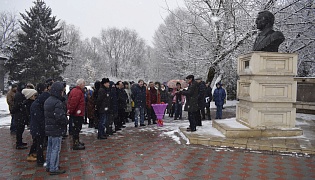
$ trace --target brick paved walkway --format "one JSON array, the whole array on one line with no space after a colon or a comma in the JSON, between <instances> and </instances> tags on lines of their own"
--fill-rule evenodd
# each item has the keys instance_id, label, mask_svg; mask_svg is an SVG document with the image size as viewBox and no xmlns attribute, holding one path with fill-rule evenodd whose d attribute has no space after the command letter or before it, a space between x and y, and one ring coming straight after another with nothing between
<instances>
[{"instance_id":1,"label":"brick paved walkway","mask_svg":"<svg viewBox=\"0 0 315 180\"><path fill-rule=\"evenodd\" d=\"M69 137L64 140L62 144L61 160L61 167L67 171L66 174L55 176L50 176L43 167L36 167L36 163L25 161L29 150L15 150L15 136L10 134L7 128L0 128L1 141L2 147L0 151L1 160L0 163L0 179L163 179L167 180L176 179L283 179L315 179L315 157L297 157L241 152L233 152L222 149L214 149L210 147L199 145L188 145L184 143L179 144L171 138L167 136L161 136L162 132L170 131L165 128L152 128L154 125L138 128L133 128L131 122L129 126L122 131L112 136L105 140L96 140L96 134L90 133L81 136L82 141L86 143L86 150L80 151L73 151L71 148L71 138ZM24 141L31 143L29 130L24 133Z\"/></svg>"}]
</instances>

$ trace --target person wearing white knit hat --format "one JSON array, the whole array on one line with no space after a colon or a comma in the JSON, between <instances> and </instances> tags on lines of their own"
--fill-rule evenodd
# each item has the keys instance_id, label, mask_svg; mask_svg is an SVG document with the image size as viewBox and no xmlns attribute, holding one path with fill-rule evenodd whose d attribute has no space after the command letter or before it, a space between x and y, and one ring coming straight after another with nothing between
<instances>
[{"instance_id":1,"label":"person wearing white knit hat","mask_svg":"<svg viewBox=\"0 0 315 180\"><path fill-rule=\"evenodd\" d=\"M27 124L29 126L31 118L31 114L30 111L32 103L34 102L37 96L37 91L34 89L23 89L22 92L26 98L26 103L25 101L26 106L26 110L28 119ZM37 160L36 155L36 139L33 137L32 136L33 142L30 151L30 152L27 157L27 161L35 161Z\"/></svg>"},{"instance_id":2,"label":"person wearing white knit hat","mask_svg":"<svg viewBox=\"0 0 315 180\"><path fill-rule=\"evenodd\" d=\"M30 110L32 104L35 100L37 96L37 91L34 89L23 89L22 92L26 99L24 103L23 104L25 105L26 113L27 117L25 123L28 127L29 129L30 119L31 119ZM27 158L27 161L36 161L36 156L35 158L33 154L29 154ZM32 152L36 152L36 146L35 148L32 144L31 150Z\"/></svg>"},{"instance_id":3,"label":"person wearing white knit hat","mask_svg":"<svg viewBox=\"0 0 315 180\"><path fill-rule=\"evenodd\" d=\"M23 88L22 93L26 98L26 99L30 99L35 100L37 93L38 92L34 89L24 89Z\"/></svg>"}]
</instances>

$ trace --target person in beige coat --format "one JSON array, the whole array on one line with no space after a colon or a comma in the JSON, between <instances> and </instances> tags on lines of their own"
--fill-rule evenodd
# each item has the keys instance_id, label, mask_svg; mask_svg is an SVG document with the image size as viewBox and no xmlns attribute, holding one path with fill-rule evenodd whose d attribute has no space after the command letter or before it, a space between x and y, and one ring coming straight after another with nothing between
<instances>
[{"instance_id":1,"label":"person in beige coat","mask_svg":"<svg viewBox=\"0 0 315 180\"><path fill-rule=\"evenodd\" d=\"M16 126L15 126L13 113L10 112L12 111L14 104L14 97L17 89L17 85L16 84L12 84L12 86L10 90L7 94L6 98L8 106L9 106L9 110L11 115L11 121L10 130L11 134L15 134L16 132Z\"/></svg>"}]
</instances>

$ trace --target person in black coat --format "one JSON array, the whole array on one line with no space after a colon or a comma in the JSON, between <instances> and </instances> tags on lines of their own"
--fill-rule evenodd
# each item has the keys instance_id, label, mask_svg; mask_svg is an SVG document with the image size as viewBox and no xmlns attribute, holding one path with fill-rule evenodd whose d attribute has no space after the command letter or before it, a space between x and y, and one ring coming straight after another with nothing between
<instances>
[{"instance_id":1,"label":"person in black coat","mask_svg":"<svg viewBox=\"0 0 315 180\"><path fill-rule=\"evenodd\" d=\"M97 80L94 84L94 88L95 88L93 93L92 96L92 100L93 98L95 102L95 104L98 97L98 92L101 86L101 82ZM96 129L98 129L99 121L99 115L98 111L96 107L96 103L95 106L95 112L94 110L95 114L94 113L95 117L94 122L95 128Z\"/></svg>"},{"instance_id":2,"label":"person in black coat","mask_svg":"<svg viewBox=\"0 0 315 180\"><path fill-rule=\"evenodd\" d=\"M59 157L61 146L62 137L66 134L68 121L65 107L63 101L65 100L63 96L64 87L63 83L59 82L54 82L51 87L50 92L50 97L45 101L44 105L45 127L45 133L48 137L48 142L46 158L46 164L47 162L46 168L50 173L50 175L54 175L61 174L67 172L64 170L59 170Z\"/></svg>"},{"instance_id":3,"label":"person in black coat","mask_svg":"<svg viewBox=\"0 0 315 180\"><path fill-rule=\"evenodd\" d=\"M26 124L29 128L30 120L31 120L30 109L32 104L35 100L38 94L36 90L34 89L30 89L26 88L22 90L22 94L25 96L26 100L24 100L23 104L24 104L27 116Z\"/></svg>"},{"instance_id":4,"label":"person in black coat","mask_svg":"<svg viewBox=\"0 0 315 180\"><path fill-rule=\"evenodd\" d=\"M168 103L169 99L168 89L166 88L164 84L161 84L160 95L161 93L161 102L164 102L165 104Z\"/></svg>"},{"instance_id":5,"label":"person in black coat","mask_svg":"<svg viewBox=\"0 0 315 180\"><path fill-rule=\"evenodd\" d=\"M118 117L118 98L117 89L115 83L112 81L110 81L110 88L109 86L110 92L110 102L109 119L108 124L106 124L107 131L108 130L110 130L106 133L110 135L111 134L110 131L112 131L113 127L113 123L114 123L115 129L113 132L115 132L121 130L120 126L119 128Z\"/></svg>"},{"instance_id":6,"label":"person in black coat","mask_svg":"<svg viewBox=\"0 0 315 180\"><path fill-rule=\"evenodd\" d=\"M37 164L39 167L43 165L45 161L44 158L43 153L43 149L45 137L45 125L44 106L44 102L49 98L50 94L47 92L43 92L32 104L30 110L31 119L30 124L30 132L32 136L33 142L32 146L31 147L29 155L33 153L34 153L34 149L36 150Z\"/></svg>"},{"instance_id":7,"label":"person in black coat","mask_svg":"<svg viewBox=\"0 0 315 180\"><path fill-rule=\"evenodd\" d=\"M110 82L108 78L103 78L100 84L102 84L97 92L96 107L98 114L98 137L96 138L101 139L107 139L107 137L105 135L105 127L108 128L106 125L107 125L109 120L110 100L110 92L109 85L110 87Z\"/></svg>"},{"instance_id":8,"label":"person in black coat","mask_svg":"<svg viewBox=\"0 0 315 180\"><path fill-rule=\"evenodd\" d=\"M138 118L140 121L140 126L145 126L144 123L145 114L146 102L146 88L144 85L144 81L140 79L138 82L138 84L134 84L131 89L132 93L132 95L131 95L133 102L134 100L135 113L134 117L135 127L138 127Z\"/></svg>"},{"instance_id":9,"label":"person in black coat","mask_svg":"<svg viewBox=\"0 0 315 180\"><path fill-rule=\"evenodd\" d=\"M206 108L206 113L208 120L211 120L210 105L211 100L212 102L212 89L210 85L210 83L209 81L206 85L206 87L207 87L205 92Z\"/></svg>"},{"instance_id":10,"label":"person in black coat","mask_svg":"<svg viewBox=\"0 0 315 180\"><path fill-rule=\"evenodd\" d=\"M14 97L14 105L11 112L14 116L14 118L16 125L16 149L27 149L26 145L28 144L23 142L22 141L22 136L25 128L25 124L27 120L27 115L26 108L24 104L24 103L26 99L24 95L23 96L22 91L26 86L26 84L22 82L19 82L17 86L17 91Z\"/></svg>"},{"instance_id":11,"label":"person in black coat","mask_svg":"<svg viewBox=\"0 0 315 180\"><path fill-rule=\"evenodd\" d=\"M34 89L24 89L23 88L22 93L26 98L25 102L24 100L25 109L26 107L27 121L30 122L31 120L31 114L30 109L31 111L31 106L37 97L37 91ZM36 156L35 154L36 150L36 146L32 145L30 151L30 152L27 157L27 161L36 161ZM33 140L33 145L35 140L35 139L32 136Z\"/></svg>"},{"instance_id":12,"label":"person in black coat","mask_svg":"<svg viewBox=\"0 0 315 180\"><path fill-rule=\"evenodd\" d=\"M204 81L203 82L201 77L199 77L195 79L198 84L198 103L199 113L197 114L197 118L196 120L197 126L202 126L202 120L206 119L205 118L205 97L206 85Z\"/></svg>"},{"instance_id":13,"label":"person in black coat","mask_svg":"<svg viewBox=\"0 0 315 180\"><path fill-rule=\"evenodd\" d=\"M126 123L126 115L125 110L127 106L127 102L128 96L124 88L124 85L122 81L118 81L116 84L117 89L117 95L118 109L117 126L119 128L123 128L127 127L122 125Z\"/></svg>"},{"instance_id":14,"label":"person in black coat","mask_svg":"<svg viewBox=\"0 0 315 180\"><path fill-rule=\"evenodd\" d=\"M198 100L198 83L194 80L194 76L192 75L190 75L186 77L187 82L189 85L187 90L182 90L175 93L180 93L186 96L186 103L184 109L186 111L188 111L188 118L189 120L190 126L191 127L187 128L187 131L192 131L190 132L196 131L196 118L198 111L199 113Z\"/></svg>"}]
</instances>

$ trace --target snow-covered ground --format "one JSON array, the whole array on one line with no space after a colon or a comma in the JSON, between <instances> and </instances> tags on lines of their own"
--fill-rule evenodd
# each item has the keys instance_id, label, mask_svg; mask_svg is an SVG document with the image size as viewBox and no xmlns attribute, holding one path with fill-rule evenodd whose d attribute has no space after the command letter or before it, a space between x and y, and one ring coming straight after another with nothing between
<instances>
[{"instance_id":1,"label":"snow-covered ground","mask_svg":"<svg viewBox=\"0 0 315 180\"><path fill-rule=\"evenodd\" d=\"M183 139L189 144L188 140L181 132L179 128L185 128L189 126L189 120L170 120L170 118L165 118L164 125L163 127L158 127L154 125L143 127L138 127L142 131L152 131L157 129L163 130L160 136L165 136L170 137L176 142L180 144L181 142L179 136ZM11 117L9 113L8 106L6 102L6 98L1 96L0 101L0 128L9 128L10 124ZM203 121L203 126L197 127L197 131L192 133L203 135L209 135L223 137L225 136L222 133L216 129L212 127L212 121ZM297 113L297 118L302 120L297 121L297 125L307 125L309 121L315 120L315 115ZM82 134L88 135L95 135L98 131L93 128L88 128L88 125L83 125ZM227 101L227 104L223 105L226 107L236 106L238 101ZM127 128L122 131L130 131L137 130L134 128ZM134 123L127 123L126 126L129 127L134 127ZM224 120L230 122L236 120L234 118ZM211 102L211 108L215 108L214 102Z\"/></svg>"}]
</instances>

